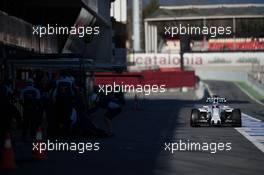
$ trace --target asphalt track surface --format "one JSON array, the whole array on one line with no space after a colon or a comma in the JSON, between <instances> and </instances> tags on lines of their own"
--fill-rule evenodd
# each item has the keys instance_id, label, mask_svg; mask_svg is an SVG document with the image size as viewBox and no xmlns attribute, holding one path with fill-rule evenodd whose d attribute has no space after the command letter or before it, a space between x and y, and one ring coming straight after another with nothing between
<instances>
[{"instance_id":1,"label":"asphalt track surface","mask_svg":"<svg viewBox=\"0 0 264 175\"><path fill-rule=\"evenodd\" d=\"M221 96L226 97L229 102L230 103L231 103L233 107L238 108L240 108L242 112L250 115L263 121L264 121L264 106L257 103L246 95L246 94L239 89L235 84L230 82L216 81L210 81L206 82L209 86L212 93Z\"/></svg>"},{"instance_id":2,"label":"asphalt track surface","mask_svg":"<svg viewBox=\"0 0 264 175\"><path fill-rule=\"evenodd\" d=\"M96 152L88 152L81 154L70 152L49 152L47 161L35 162L30 159L30 149L17 158L18 169L13 172L1 172L1 174L30 174L47 175L60 174L64 175L68 174L85 175L83 174L100 175L173 175L177 174L184 175L194 174L209 175L221 175L225 174L232 175L262 175L264 171L264 154L238 132L234 128L228 127L203 127L193 128L189 126L190 109L196 104L202 104L202 102L193 99L194 94L191 92L179 95L178 93L168 92L164 94L152 96L141 102L141 110L135 111L132 109L133 101L129 101L124 111L119 117L114 120L114 128L115 136L107 139L79 139L71 140L77 142L81 141L88 142L100 142L100 151ZM232 83L216 82L207 82L214 92L224 96L230 100L232 106L237 106L241 108L243 112L254 115L254 117L263 118L261 111L254 102L246 96ZM209 143L218 142L232 142L232 149L229 151L220 151L214 154L207 151L177 151L172 154L164 149L164 142L178 142L178 140L196 142L205 142Z\"/></svg>"}]
</instances>

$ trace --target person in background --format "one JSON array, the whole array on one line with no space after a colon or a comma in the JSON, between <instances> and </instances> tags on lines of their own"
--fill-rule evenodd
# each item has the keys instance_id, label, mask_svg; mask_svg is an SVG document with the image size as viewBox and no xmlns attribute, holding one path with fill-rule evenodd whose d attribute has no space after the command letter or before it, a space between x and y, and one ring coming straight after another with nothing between
<instances>
[{"instance_id":1,"label":"person in background","mask_svg":"<svg viewBox=\"0 0 264 175\"><path fill-rule=\"evenodd\" d=\"M4 145L4 142L6 133L11 133L12 129L12 123L15 121L19 124L21 120L21 117L18 111L14 105L13 106L10 100L12 96L12 92L10 88L10 83L7 81L3 82L5 83L0 83L0 125L0 153ZM1 161L1 156L0 159Z\"/></svg>"},{"instance_id":2,"label":"person in background","mask_svg":"<svg viewBox=\"0 0 264 175\"><path fill-rule=\"evenodd\" d=\"M75 90L74 83L74 79L69 76L65 75L67 74L62 74L60 78L56 82L55 88L53 92L52 93L52 98L54 106L55 122L55 126L56 132L55 130L55 135L64 136L70 135L71 131L71 125L72 123L71 118L73 111L74 98L76 93Z\"/></svg>"},{"instance_id":3,"label":"person in background","mask_svg":"<svg viewBox=\"0 0 264 175\"><path fill-rule=\"evenodd\" d=\"M20 101L22 105L23 109L23 115L22 138L25 142L27 139L28 130L30 129L30 134L32 139L34 137L36 133L36 129L41 125L42 121L42 115L41 104L40 99L41 101L41 96L40 91L36 88L34 87L34 83L32 79L28 79L26 83L26 87L21 91L20 97Z\"/></svg>"},{"instance_id":4,"label":"person in background","mask_svg":"<svg viewBox=\"0 0 264 175\"><path fill-rule=\"evenodd\" d=\"M16 107L11 103L10 99L11 91L7 88L8 84L4 83L0 84L0 114L1 112L0 119L0 153L3 148L4 144L5 136L6 133L11 133L13 128L12 127L13 122L17 122L18 126L20 124L21 118L20 114ZM0 159L1 161L1 156Z\"/></svg>"},{"instance_id":5,"label":"person in background","mask_svg":"<svg viewBox=\"0 0 264 175\"><path fill-rule=\"evenodd\" d=\"M3 94L5 94L7 100L11 102L13 101L13 95L14 93L12 85L12 80L8 79L9 80L5 80L3 83L2 85L1 83L1 90Z\"/></svg>"},{"instance_id":6,"label":"person in background","mask_svg":"<svg viewBox=\"0 0 264 175\"><path fill-rule=\"evenodd\" d=\"M120 103L121 103L119 99L115 96L114 92L113 91L110 95L109 93L109 98L105 99L107 100L106 105L107 103L106 110L107 110L105 114L103 115L105 116L104 120L106 124L107 128L107 134L109 137L113 136L112 121L116 116L122 112L122 108Z\"/></svg>"},{"instance_id":7,"label":"person in background","mask_svg":"<svg viewBox=\"0 0 264 175\"><path fill-rule=\"evenodd\" d=\"M89 114L91 114L91 115L96 112L99 108L100 107L99 104L100 97L99 94L99 88L98 86L95 86L94 85L93 90L90 96L88 97L90 97L89 102L90 100Z\"/></svg>"}]
</instances>

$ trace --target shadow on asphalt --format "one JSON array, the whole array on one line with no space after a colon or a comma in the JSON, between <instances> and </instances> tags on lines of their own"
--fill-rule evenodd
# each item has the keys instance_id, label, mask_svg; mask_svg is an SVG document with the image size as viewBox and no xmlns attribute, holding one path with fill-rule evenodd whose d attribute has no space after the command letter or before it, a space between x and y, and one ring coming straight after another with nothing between
<instances>
[{"instance_id":1,"label":"shadow on asphalt","mask_svg":"<svg viewBox=\"0 0 264 175\"><path fill-rule=\"evenodd\" d=\"M65 174L69 174L73 168L76 174L82 174L86 172L90 174L124 174L128 175L143 174L152 175L158 166L157 162L160 155L164 149L164 141L173 140L176 128L185 125L185 123L179 120L179 111L184 107L190 106L195 102L191 100L163 99L142 100L142 105L138 111L133 110L134 100L128 100L123 112L116 118L113 121L115 136L110 138L103 139L97 138L84 138L78 137L70 140L74 142L99 142L101 146L100 152L88 152L81 154L70 152L49 152L47 160L39 162L34 162L31 157L31 144L23 145L15 144L16 161L18 165L18 169L7 174L24 174L41 169L38 173L39 174L47 175L52 168L52 174L56 174L58 172ZM199 104L202 100L198 102Z\"/></svg>"}]
</instances>

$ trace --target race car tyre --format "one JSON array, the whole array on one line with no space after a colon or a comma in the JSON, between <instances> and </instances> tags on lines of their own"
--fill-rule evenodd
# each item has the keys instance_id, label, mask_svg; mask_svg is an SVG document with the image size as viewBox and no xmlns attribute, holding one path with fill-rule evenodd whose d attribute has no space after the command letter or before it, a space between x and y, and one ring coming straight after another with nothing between
<instances>
[{"instance_id":1,"label":"race car tyre","mask_svg":"<svg viewBox=\"0 0 264 175\"><path fill-rule=\"evenodd\" d=\"M232 125L236 127L241 127L242 125L241 117L241 113L240 109L234 109L232 112L232 116L233 124Z\"/></svg>"},{"instance_id":2,"label":"race car tyre","mask_svg":"<svg viewBox=\"0 0 264 175\"><path fill-rule=\"evenodd\" d=\"M191 115L190 122L191 127L197 127L198 126L197 121L199 120L200 116L200 111L197 109L192 109Z\"/></svg>"}]
</instances>

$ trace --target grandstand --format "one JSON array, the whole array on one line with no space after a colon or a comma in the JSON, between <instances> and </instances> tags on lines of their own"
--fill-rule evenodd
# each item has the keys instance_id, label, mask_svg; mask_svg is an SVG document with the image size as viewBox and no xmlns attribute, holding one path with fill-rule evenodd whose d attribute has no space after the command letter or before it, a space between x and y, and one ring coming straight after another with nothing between
<instances>
[{"instance_id":1,"label":"grandstand","mask_svg":"<svg viewBox=\"0 0 264 175\"><path fill-rule=\"evenodd\" d=\"M213 26L217 27L221 26L225 27L230 26L232 29L232 35L218 35L215 37L200 34L188 35L184 42L188 42L189 46L190 46L188 51L243 51L247 51L264 50L264 4L216 4L212 5L193 5L171 6L160 6L158 10L149 16L144 20L145 28L145 53L174 53L180 51L179 46L182 39L180 35L173 37L169 37L164 34L164 26L179 26L180 24L201 27L201 28L205 26L209 27Z\"/></svg>"}]
</instances>

